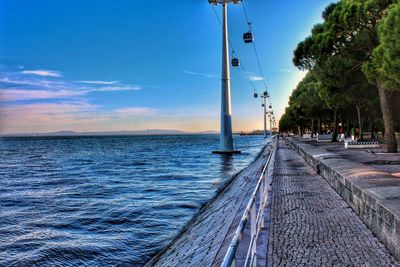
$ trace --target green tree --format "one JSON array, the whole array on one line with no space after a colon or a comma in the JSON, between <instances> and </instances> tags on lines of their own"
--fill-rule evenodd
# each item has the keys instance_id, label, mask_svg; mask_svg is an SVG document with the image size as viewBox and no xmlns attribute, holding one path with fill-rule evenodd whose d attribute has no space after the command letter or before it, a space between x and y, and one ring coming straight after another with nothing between
<instances>
[{"instance_id":1,"label":"green tree","mask_svg":"<svg viewBox=\"0 0 400 267\"><path fill-rule=\"evenodd\" d=\"M385 136L388 142L388 152L397 152L397 142L395 134L395 125L392 111L391 98L392 92L400 90L400 74L397 72L400 71L400 48L399 39L395 39L400 37L400 4L397 3L392 5L386 17L381 22L378 28L379 39L381 40L380 45L374 49L370 61L363 65L363 70L364 72L371 83L377 86L379 93L383 119L384 119L385 132Z\"/></svg>"},{"instance_id":2,"label":"green tree","mask_svg":"<svg viewBox=\"0 0 400 267\"><path fill-rule=\"evenodd\" d=\"M399 90L400 86L400 21L400 3L398 0L392 7L388 13L387 17L381 22L378 31L379 38L381 42L380 46L383 54L382 61L383 72L392 80L397 84L396 90Z\"/></svg>"},{"instance_id":3,"label":"green tree","mask_svg":"<svg viewBox=\"0 0 400 267\"><path fill-rule=\"evenodd\" d=\"M320 118L321 114L320 111L325 109L324 103L321 99L319 89L320 83L316 79L310 71L306 76L297 86L293 92L289 99L289 106L286 108L285 113L282 117L280 121L280 131L296 131L301 135L303 129L309 126L308 122L312 121L310 128L313 132L314 128L314 118Z\"/></svg>"},{"instance_id":4,"label":"green tree","mask_svg":"<svg viewBox=\"0 0 400 267\"><path fill-rule=\"evenodd\" d=\"M382 65L383 61L375 62L371 65L371 59L374 58L373 53L374 49L379 45L379 40L377 32L377 25L385 16L393 0L343 0L337 3L329 5L325 10L323 14L324 22L313 27L311 36L300 43L294 52L294 64L301 69L316 69L318 74L318 79L321 79L324 86L332 92L338 93L339 90L349 90L348 95L351 95L351 90L342 86L348 84L346 80L351 80L353 74L351 70L337 80L332 78L340 76L335 70L340 70L337 65L327 60L340 56L344 58L351 57L353 66L350 70L362 69L363 71L368 70L369 82L375 70L382 69ZM393 117L390 116L391 108L388 99L388 95L391 89L384 83L386 79L382 76L372 83L377 86L379 94L386 135L388 142L388 151L393 151L397 150L396 138L394 138ZM329 101L330 94L325 94L325 99ZM332 83L341 83L341 86L332 86ZM330 99L330 103L335 103L334 99ZM394 28L398 28L398 24L394 26ZM362 85L359 89L365 88Z\"/></svg>"}]
</instances>

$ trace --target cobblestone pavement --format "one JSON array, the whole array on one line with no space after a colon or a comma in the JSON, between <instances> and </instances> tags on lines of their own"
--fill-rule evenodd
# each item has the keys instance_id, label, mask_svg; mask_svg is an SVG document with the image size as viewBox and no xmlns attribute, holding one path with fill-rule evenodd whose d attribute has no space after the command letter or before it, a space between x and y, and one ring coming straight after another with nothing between
<instances>
[{"instance_id":1,"label":"cobblestone pavement","mask_svg":"<svg viewBox=\"0 0 400 267\"><path fill-rule=\"evenodd\" d=\"M396 266L400 266L384 246L363 223L342 198L334 191L324 179L320 176L304 161L302 157L289 148L284 141L280 141L274 170L273 191L270 224L270 229L267 266Z\"/></svg>"}]
</instances>

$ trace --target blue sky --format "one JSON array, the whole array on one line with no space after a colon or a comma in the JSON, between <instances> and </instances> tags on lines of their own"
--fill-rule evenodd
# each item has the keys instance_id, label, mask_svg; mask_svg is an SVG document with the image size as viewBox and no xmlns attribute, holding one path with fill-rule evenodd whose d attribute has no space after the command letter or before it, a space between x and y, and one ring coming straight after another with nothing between
<instances>
[{"instance_id":1,"label":"blue sky","mask_svg":"<svg viewBox=\"0 0 400 267\"><path fill-rule=\"evenodd\" d=\"M221 53L221 28L212 8L206 0L170 0L166 1L104 0L57 0L1 0L0 8L0 133L25 132L42 132L62 130L93 131L156 129L176 129L188 131L219 130ZM284 110L291 92L304 74L296 70L291 63L292 53L298 42L308 35L313 25L321 20L321 11L332 1L320 0L247 0L245 4L251 21L258 51L275 112L278 119ZM260 100L252 97L253 91L247 78L239 68L231 68L232 111L234 131L262 129L262 112ZM258 91L263 91L263 83L251 45L244 44L241 39L247 28L242 5L230 4L229 9L229 29L230 39L241 61L249 73ZM221 7L216 7L217 13L221 14Z\"/></svg>"}]
</instances>

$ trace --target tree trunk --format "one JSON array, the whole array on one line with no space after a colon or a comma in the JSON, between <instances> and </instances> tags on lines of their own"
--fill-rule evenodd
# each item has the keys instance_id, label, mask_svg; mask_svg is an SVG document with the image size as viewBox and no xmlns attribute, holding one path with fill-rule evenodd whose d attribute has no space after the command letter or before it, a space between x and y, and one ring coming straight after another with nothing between
<instances>
[{"instance_id":1,"label":"tree trunk","mask_svg":"<svg viewBox=\"0 0 400 267\"><path fill-rule=\"evenodd\" d=\"M349 121L347 118L346 123L346 137L350 136L349 131L350 133L349 125Z\"/></svg>"},{"instance_id":2,"label":"tree trunk","mask_svg":"<svg viewBox=\"0 0 400 267\"><path fill-rule=\"evenodd\" d=\"M385 131L385 138L387 141L387 152L390 153L396 153L397 151L397 142L395 134L394 123L391 105L390 98L390 93L384 89L383 83L382 82L378 82L378 90L380 98L380 103L383 119Z\"/></svg>"},{"instance_id":3,"label":"tree trunk","mask_svg":"<svg viewBox=\"0 0 400 267\"><path fill-rule=\"evenodd\" d=\"M312 118L311 121L311 138L313 138L314 123L314 118Z\"/></svg>"},{"instance_id":4,"label":"tree trunk","mask_svg":"<svg viewBox=\"0 0 400 267\"><path fill-rule=\"evenodd\" d=\"M302 136L301 131L301 126L298 125L298 136L301 137Z\"/></svg>"},{"instance_id":5,"label":"tree trunk","mask_svg":"<svg viewBox=\"0 0 400 267\"><path fill-rule=\"evenodd\" d=\"M337 140L337 116L338 108L335 108L334 111L333 129L332 140L332 142L336 142Z\"/></svg>"},{"instance_id":6,"label":"tree trunk","mask_svg":"<svg viewBox=\"0 0 400 267\"><path fill-rule=\"evenodd\" d=\"M375 139L374 125L372 116L370 116L370 125L371 135L371 139Z\"/></svg>"},{"instance_id":7,"label":"tree trunk","mask_svg":"<svg viewBox=\"0 0 400 267\"><path fill-rule=\"evenodd\" d=\"M362 124L361 115L360 106L356 104L356 105L358 120L359 132L360 130L359 134L359 138L362 142L363 138Z\"/></svg>"},{"instance_id":8,"label":"tree trunk","mask_svg":"<svg viewBox=\"0 0 400 267\"><path fill-rule=\"evenodd\" d=\"M318 134L322 133L321 132L321 125L320 118L318 118Z\"/></svg>"}]
</instances>

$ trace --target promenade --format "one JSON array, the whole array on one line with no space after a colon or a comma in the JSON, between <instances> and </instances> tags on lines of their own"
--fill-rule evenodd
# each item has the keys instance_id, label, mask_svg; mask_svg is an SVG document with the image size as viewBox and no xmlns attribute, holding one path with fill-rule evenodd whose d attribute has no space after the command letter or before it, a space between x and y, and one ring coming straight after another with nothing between
<instances>
[{"instance_id":1,"label":"promenade","mask_svg":"<svg viewBox=\"0 0 400 267\"><path fill-rule=\"evenodd\" d=\"M351 204L339 194L326 178L321 176L306 160L291 143L286 140L280 140L277 145L272 175L272 189L266 209L265 227L260 234L257 249L257 266L400 266L393 254L386 247L367 226ZM203 208L199 213L173 241L149 262L146 266L220 266L247 202L253 190L258 177L270 151L270 147L266 147L257 160L235 177L229 185L214 199ZM236 266L242 266L243 260L243 250L239 249L236 255ZM318 154L332 159L335 155L324 152L316 147Z\"/></svg>"},{"instance_id":2,"label":"promenade","mask_svg":"<svg viewBox=\"0 0 400 267\"><path fill-rule=\"evenodd\" d=\"M276 157L273 179L273 195L271 213L270 232L268 256L268 266L321 266L399 266L385 247L366 226L353 211L349 205L341 198L325 179L318 175L314 169L310 167L300 155L289 147L284 141L280 141Z\"/></svg>"}]
</instances>

